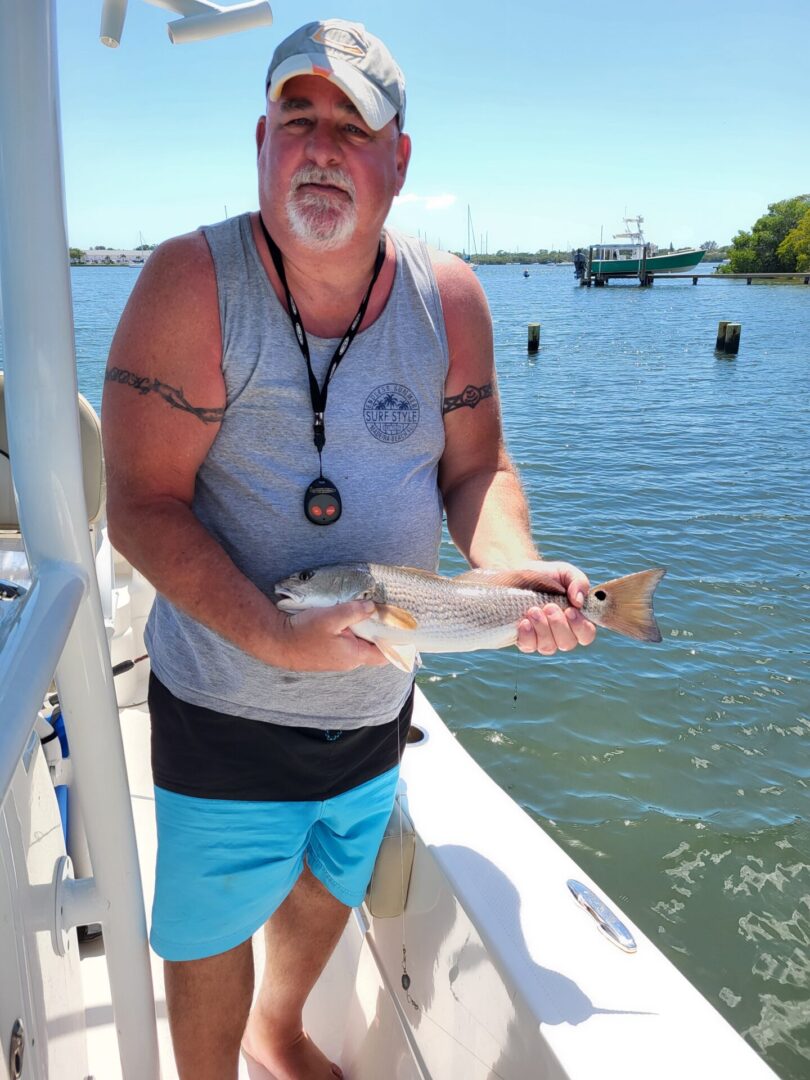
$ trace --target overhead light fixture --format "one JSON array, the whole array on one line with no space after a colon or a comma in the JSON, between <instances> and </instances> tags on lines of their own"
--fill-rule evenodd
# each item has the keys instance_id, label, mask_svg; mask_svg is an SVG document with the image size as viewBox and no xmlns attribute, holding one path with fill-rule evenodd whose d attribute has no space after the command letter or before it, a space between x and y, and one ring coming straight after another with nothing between
<instances>
[{"instance_id":1,"label":"overhead light fixture","mask_svg":"<svg viewBox=\"0 0 810 1080\"><path fill-rule=\"evenodd\" d=\"M183 17L170 23L167 28L170 40L174 45L203 40L228 34L270 26L273 20L272 10L268 0L249 0L245 3L225 7L207 0L146 0L154 6L166 9ZM100 36L101 43L114 49L120 44L127 8L127 0L104 0L102 14Z\"/></svg>"},{"instance_id":2,"label":"overhead light fixture","mask_svg":"<svg viewBox=\"0 0 810 1080\"><path fill-rule=\"evenodd\" d=\"M184 44L237 32L271 26L273 19L272 11L268 0L249 0L249 2L225 8L202 0L193 0L195 7L209 9L193 14L186 14L183 18L169 23L167 30L172 44Z\"/></svg>"},{"instance_id":3,"label":"overhead light fixture","mask_svg":"<svg viewBox=\"0 0 810 1080\"><path fill-rule=\"evenodd\" d=\"M104 0L101 19L100 36L101 43L110 48L115 48L119 46L126 14L128 0Z\"/></svg>"}]
</instances>

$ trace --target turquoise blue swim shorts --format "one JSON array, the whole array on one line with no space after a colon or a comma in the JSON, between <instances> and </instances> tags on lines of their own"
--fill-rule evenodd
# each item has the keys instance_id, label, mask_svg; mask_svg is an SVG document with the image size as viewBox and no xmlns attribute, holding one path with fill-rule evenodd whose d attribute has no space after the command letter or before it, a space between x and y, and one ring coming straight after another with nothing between
<instances>
[{"instance_id":1,"label":"turquoise blue swim shorts","mask_svg":"<svg viewBox=\"0 0 810 1080\"><path fill-rule=\"evenodd\" d=\"M226 951L251 937L287 897L306 863L314 874L339 901L351 907L362 903L393 805L399 770L395 767L358 786L322 801L243 801L191 797L158 787L154 788L158 838L156 882L150 939L153 949L166 960L197 960Z\"/></svg>"}]
</instances>

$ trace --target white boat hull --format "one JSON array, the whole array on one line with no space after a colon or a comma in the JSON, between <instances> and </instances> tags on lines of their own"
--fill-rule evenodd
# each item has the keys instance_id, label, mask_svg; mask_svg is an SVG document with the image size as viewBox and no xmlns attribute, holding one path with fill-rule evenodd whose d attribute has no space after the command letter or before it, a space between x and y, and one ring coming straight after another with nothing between
<instances>
[{"instance_id":1,"label":"white boat hull","mask_svg":"<svg viewBox=\"0 0 810 1080\"><path fill-rule=\"evenodd\" d=\"M491 1080L522 1080L539 1075L549 1080L591 1080L598 1075L649 1080L653 1063L656 1080L681 1080L688 1076L734 1076L736 1080L774 1080L772 1071L625 915L611 905L635 938L638 950L630 956L602 935L594 919L575 902L566 883L574 877L605 896L559 846L478 767L418 691L413 724L427 736L405 751L399 797L415 832L415 850L404 917L374 918L366 904L356 911L305 1009L306 1028L351 1080ZM45 1054L58 1080L83 1080L88 1075L116 1080L121 1074L105 959L99 942L82 947L82 990L76 978L76 953L63 959L53 956L48 939L26 928L26 898L8 869L35 856L40 834L61 846L56 802L36 748L39 824L21 839L13 861L3 846L0 879L0 958L24 948L17 968L4 966L0 1023L7 1032L22 999L39 998L39 1006L26 1012L39 1035L40 1066L30 1075L46 1077ZM145 705L147 666L140 663L121 686L121 719L147 911L151 904L156 841L149 757L149 722ZM111 602L115 660L138 656L151 589L119 559L115 564L120 584ZM163 1080L175 1079L162 982L162 963L152 955ZM48 1019L53 1016L81 1017L87 1007L87 1067L82 1059L83 1026ZM241 1060L240 1078L266 1080L261 1071ZM401 864L395 856L390 894L399 895ZM253 940L258 975L263 961L262 935ZM8 800L0 822L5 830L18 802ZM48 977L26 982L31 972L48 970ZM409 989L403 990L403 941ZM31 785L20 796L18 778L15 799L30 799ZM38 845L52 867L54 853Z\"/></svg>"}]
</instances>

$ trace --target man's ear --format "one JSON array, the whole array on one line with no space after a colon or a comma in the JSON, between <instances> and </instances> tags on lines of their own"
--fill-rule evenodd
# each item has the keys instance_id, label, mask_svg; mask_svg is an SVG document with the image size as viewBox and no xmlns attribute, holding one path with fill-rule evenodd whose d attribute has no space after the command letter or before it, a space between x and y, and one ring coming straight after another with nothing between
<instances>
[{"instance_id":1,"label":"man's ear","mask_svg":"<svg viewBox=\"0 0 810 1080\"><path fill-rule=\"evenodd\" d=\"M266 135L267 119L266 114L259 117L257 122L255 138L256 136L257 156L260 152Z\"/></svg>"},{"instance_id":2,"label":"man's ear","mask_svg":"<svg viewBox=\"0 0 810 1080\"><path fill-rule=\"evenodd\" d=\"M397 195L401 191L406 179L408 165L410 160L412 144L409 135L402 133L399 136L397 151L397 160L396 164L398 177Z\"/></svg>"}]
</instances>

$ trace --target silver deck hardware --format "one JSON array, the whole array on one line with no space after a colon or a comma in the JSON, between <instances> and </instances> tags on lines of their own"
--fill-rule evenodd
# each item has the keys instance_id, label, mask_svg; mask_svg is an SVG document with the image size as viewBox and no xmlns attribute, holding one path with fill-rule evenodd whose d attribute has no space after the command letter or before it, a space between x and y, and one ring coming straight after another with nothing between
<instances>
[{"instance_id":1,"label":"silver deck hardware","mask_svg":"<svg viewBox=\"0 0 810 1080\"><path fill-rule=\"evenodd\" d=\"M627 953L633 953L637 952L637 946L632 934L624 924L605 903L605 902L588 887L575 879L570 879L567 883L569 889L576 900L596 921L598 929L614 944Z\"/></svg>"},{"instance_id":2,"label":"silver deck hardware","mask_svg":"<svg viewBox=\"0 0 810 1080\"><path fill-rule=\"evenodd\" d=\"M21 1019L17 1019L13 1026L11 1035L9 1057L9 1074L12 1080L19 1080L22 1074L25 1045L25 1033L23 1023Z\"/></svg>"}]
</instances>

